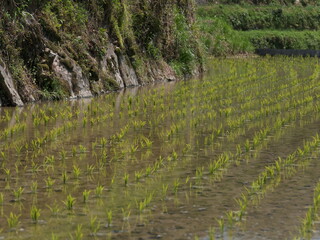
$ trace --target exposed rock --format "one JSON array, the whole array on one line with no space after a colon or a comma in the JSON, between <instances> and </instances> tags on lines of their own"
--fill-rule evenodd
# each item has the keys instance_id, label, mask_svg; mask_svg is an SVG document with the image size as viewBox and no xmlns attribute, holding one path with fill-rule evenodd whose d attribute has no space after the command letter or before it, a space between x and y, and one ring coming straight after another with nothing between
<instances>
[{"instance_id":1,"label":"exposed rock","mask_svg":"<svg viewBox=\"0 0 320 240\"><path fill-rule=\"evenodd\" d=\"M63 59L56 53L49 49L46 49L46 53L49 55L48 58L51 59L49 68L50 67L53 72L60 80L64 82L64 85L68 86L69 93L71 98L80 97L92 97L92 94L90 90L90 85L88 79L83 75L81 67L73 60L67 57Z\"/></svg>"},{"instance_id":2,"label":"exposed rock","mask_svg":"<svg viewBox=\"0 0 320 240\"><path fill-rule=\"evenodd\" d=\"M119 87L122 88L125 86L120 72L118 58L116 53L115 52L115 48L113 44L111 43L110 43L107 48L107 52L105 56L103 58L100 64L101 64L101 69L104 73L111 72L114 77L116 82L117 82Z\"/></svg>"},{"instance_id":3,"label":"exposed rock","mask_svg":"<svg viewBox=\"0 0 320 240\"><path fill-rule=\"evenodd\" d=\"M104 72L111 72L113 75L120 88L127 87L137 86L139 85L139 81L136 73L132 65L127 56L121 53L115 53L118 51L115 46L111 43L110 43L107 48L107 53L103 58L101 62L101 70Z\"/></svg>"},{"instance_id":4,"label":"exposed rock","mask_svg":"<svg viewBox=\"0 0 320 240\"><path fill-rule=\"evenodd\" d=\"M119 55L118 53L118 58L120 71L125 87L127 87L138 86L139 84L138 78L135 71L132 66L127 56L124 55L120 53Z\"/></svg>"},{"instance_id":5,"label":"exposed rock","mask_svg":"<svg viewBox=\"0 0 320 240\"><path fill-rule=\"evenodd\" d=\"M152 62L150 61L148 64L148 77L152 82L165 81L175 81L177 78L175 73L171 67L165 62L164 61Z\"/></svg>"},{"instance_id":6,"label":"exposed rock","mask_svg":"<svg viewBox=\"0 0 320 240\"><path fill-rule=\"evenodd\" d=\"M18 106L22 106L24 105L14 85L13 80L11 75L8 71L6 66L4 62L0 58L0 104Z\"/></svg>"}]
</instances>

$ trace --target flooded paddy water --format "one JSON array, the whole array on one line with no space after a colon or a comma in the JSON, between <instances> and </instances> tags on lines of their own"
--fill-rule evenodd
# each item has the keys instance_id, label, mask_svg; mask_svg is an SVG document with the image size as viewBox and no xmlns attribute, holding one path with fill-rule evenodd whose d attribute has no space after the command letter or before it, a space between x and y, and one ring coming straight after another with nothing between
<instances>
[{"instance_id":1,"label":"flooded paddy water","mask_svg":"<svg viewBox=\"0 0 320 240\"><path fill-rule=\"evenodd\" d=\"M0 108L0 161L1 165L0 192L0 239L223 239L319 239L320 173L319 153L320 109L320 66L317 58L280 58L214 59L208 62L208 71L204 78L129 89L95 98L27 105L23 108Z\"/></svg>"}]
</instances>

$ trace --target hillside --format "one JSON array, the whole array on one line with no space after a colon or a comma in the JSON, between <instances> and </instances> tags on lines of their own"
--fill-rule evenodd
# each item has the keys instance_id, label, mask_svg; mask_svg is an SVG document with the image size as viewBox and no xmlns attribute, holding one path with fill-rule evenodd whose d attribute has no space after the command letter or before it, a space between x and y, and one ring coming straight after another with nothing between
<instances>
[{"instance_id":1,"label":"hillside","mask_svg":"<svg viewBox=\"0 0 320 240\"><path fill-rule=\"evenodd\" d=\"M192 0L145 1L111 0L112 1L94 0L87 1L79 0L42 0L7 0L0 2L0 105L21 105L25 103L45 99L60 99L68 97L88 97L121 88L146 84L152 82L174 80L178 77L191 75L201 71L201 54L193 31L194 19L194 5Z\"/></svg>"},{"instance_id":2,"label":"hillside","mask_svg":"<svg viewBox=\"0 0 320 240\"><path fill-rule=\"evenodd\" d=\"M280 49L320 49L320 35L318 31L320 24L320 9L315 1L257 1L257 3L246 1L239 1L240 4L233 4L237 1L222 1L218 4L207 1L201 4L197 10L197 14L200 27L202 33L202 41L208 53L216 56L243 53L250 53L259 48Z\"/></svg>"}]
</instances>

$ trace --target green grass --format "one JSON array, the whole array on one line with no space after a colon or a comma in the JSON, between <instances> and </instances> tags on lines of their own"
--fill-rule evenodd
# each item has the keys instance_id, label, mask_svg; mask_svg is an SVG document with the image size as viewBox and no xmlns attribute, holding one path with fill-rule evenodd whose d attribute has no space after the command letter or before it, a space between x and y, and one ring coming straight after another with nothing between
<instances>
[{"instance_id":1,"label":"green grass","mask_svg":"<svg viewBox=\"0 0 320 240\"><path fill-rule=\"evenodd\" d=\"M320 21L319 16L320 12L320 8L311 6L307 7L297 6L285 7L287 6L250 6L228 5L213 5L200 7L197 10L198 17L202 19L207 19L220 18L229 24L233 29L242 31L262 29L294 30L319 30L320 26Z\"/></svg>"},{"instance_id":2,"label":"green grass","mask_svg":"<svg viewBox=\"0 0 320 240\"><path fill-rule=\"evenodd\" d=\"M201 34L201 42L208 55L219 56L233 55L241 53L251 53L257 48L286 49L320 49L320 35L318 32L320 24L320 9L312 6L305 7L299 6L259 6L247 5L243 6L237 5L214 5L198 6L197 13L198 24Z\"/></svg>"},{"instance_id":3,"label":"green grass","mask_svg":"<svg viewBox=\"0 0 320 240\"><path fill-rule=\"evenodd\" d=\"M241 32L242 36L250 41L254 48L261 48L282 49L320 49L320 33L317 31L289 31L267 30L258 30L254 31Z\"/></svg>"}]
</instances>

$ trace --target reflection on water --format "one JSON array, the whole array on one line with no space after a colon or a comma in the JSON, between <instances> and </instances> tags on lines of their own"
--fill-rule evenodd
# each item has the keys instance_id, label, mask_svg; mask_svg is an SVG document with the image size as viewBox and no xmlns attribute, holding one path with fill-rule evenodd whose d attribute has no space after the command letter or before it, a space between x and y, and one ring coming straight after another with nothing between
<instances>
[{"instance_id":1,"label":"reflection on water","mask_svg":"<svg viewBox=\"0 0 320 240\"><path fill-rule=\"evenodd\" d=\"M209 61L207 77L187 81L164 83L146 87L132 88L95 98L35 104L31 104L21 108L0 108L0 156L1 164L0 199L0 238L11 239L87 239L91 238L104 239L214 239L209 237L229 239L282 239L304 236L300 230L308 207L313 204L313 190L319 178L318 148L314 147L300 155L294 155L292 163L281 167L271 174L272 165L278 161L301 149L319 132L319 95L318 80L319 72L316 59L257 58L253 59L217 59ZM317 234L308 237L317 239Z\"/></svg>"}]
</instances>

